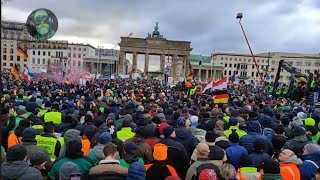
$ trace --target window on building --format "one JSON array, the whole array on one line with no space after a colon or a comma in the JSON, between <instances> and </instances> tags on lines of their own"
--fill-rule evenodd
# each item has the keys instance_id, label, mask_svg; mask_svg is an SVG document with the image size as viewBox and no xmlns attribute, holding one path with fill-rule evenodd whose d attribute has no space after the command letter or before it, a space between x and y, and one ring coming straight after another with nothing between
<instances>
[{"instance_id":1,"label":"window on building","mask_svg":"<svg viewBox=\"0 0 320 180\"><path fill-rule=\"evenodd\" d=\"M258 77L258 72L256 72L256 77Z\"/></svg>"},{"instance_id":2,"label":"window on building","mask_svg":"<svg viewBox=\"0 0 320 180\"><path fill-rule=\"evenodd\" d=\"M73 58L76 58L76 54L73 54Z\"/></svg>"},{"instance_id":3,"label":"window on building","mask_svg":"<svg viewBox=\"0 0 320 180\"><path fill-rule=\"evenodd\" d=\"M232 72L230 70L229 72L229 76L231 76Z\"/></svg>"},{"instance_id":4,"label":"window on building","mask_svg":"<svg viewBox=\"0 0 320 180\"><path fill-rule=\"evenodd\" d=\"M83 54L83 57L87 56L85 55L87 54Z\"/></svg>"},{"instance_id":5,"label":"window on building","mask_svg":"<svg viewBox=\"0 0 320 180\"><path fill-rule=\"evenodd\" d=\"M81 54L78 54L78 58L81 58Z\"/></svg>"},{"instance_id":6,"label":"window on building","mask_svg":"<svg viewBox=\"0 0 320 180\"><path fill-rule=\"evenodd\" d=\"M259 64L260 60L260 59L258 59L257 61Z\"/></svg>"},{"instance_id":7,"label":"window on building","mask_svg":"<svg viewBox=\"0 0 320 180\"><path fill-rule=\"evenodd\" d=\"M42 54L40 53L42 52L38 51L38 55Z\"/></svg>"},{"instance_id":8,"label":"window on building","mask_svg":"<svg viewBox=\"0 0 320 180\"><path fill-rule=\"evenodd\" d=\"M228 60L228 57L226 57L225 60Z\"/></svg>"},{"instance_id":9,"label":"window on building","mask_svg":"<svg viewBox=\"0 0 320 180\"><path fill-rule=\"evenodd\" d=\"M6 60L6 55L3 55L3 60Z\"/></svg>"},{"instance_id":10,"label":"window on building","mask_svg":"<svg viewBox=\"0 0 320 180\"><path fill-rule=\"evenodd\" d=\"M230 58L230 61L232 61L232 58Z\"/></svg>"},{"instance_id":11,"label":"window on building","mask_svg":"<svg viewBox=\"0 0 320 180\"><path fill-rule=\"evenodd\" d=\"M51 52L49 50L48 55L49 56L51 56Z\"/></svg>"},{"instance_id":12,"label":"window on building","mask_svg":"<svg viewBox=\"0 0 320 180\"><path fill-rule=\"evenodd\" d=\"M10 67L13 67L13 63L10 63Z\"/></svg>"},{"instance_id":13,"label":"window on building","mask_svg":"<svg viewBox=\"0 0 320 180\"><path fill-rule=\"evenodd\" d=\"M261 65L261 69L263 70L264 69L264 65Z\"/></svg>"},{"instance_id":14,"label":"window on building","mask_svg":"<svg viewBox=\"0 0 320 180\"><path fill-rule=\"evenodd\" d=\"M3 53L6 53L7 51L7 49L5 48L3 48Z\"/></svg>"},{"instance_id":15,"label":"window on building","mask_svg":"<svg viewBox=\"0 0 320 180\"><path fill-rule=\"evenodd\" d=\"M71 53L68 53L68 57L71 57Z\"/></svg>"},{"instance_id":16,"label":"window on building","mask_svg":"<svg viewBox=\"0 0 320 180\"><path fill-rule=\"evenodd\" d=\"M37 64L40 64L40 58L37 59Z\"/></svg>"},{"instance_id":17,"label":"window on building","mask_svg":"<svg viewBox=\"0 0 320 180\"><path fill-rule=\"evenodd\" d=\"M43 52L43 56L46 56L46 52L44 50Z\"/></svg>"},{"instance_id":18,"label":"window on building","mask_svg":"<svg viewBox=\"0 0 320 180\"><path fill-rule=\"evenodd\" d=\"M13 55L10 55L10 60L13 61Z\"/></svg>"},{"instance_id":19,"label":"window on building","mask_svg":"<svg viewBox=\"0 0 320 180\"><path fill-rule=\"evenodd\" d=\"M42 64L45 64L46 60L45 62L45 59L43 59Z\"/></svg>"},{"instance_id":20,"label":"window on building","mask_svg":"<svg viewBox=\"0 0 320 180\"><path fill-rule=\"evenodd\" d=\"M48 59L47 64L50 64L50 59Z\"/></svg>"},{"instance_id":21,"label":"window on building","mask_svg":"<svg viewBox=\"0 0 320 180\"><path fill-rule=\"evenodd\" d=\"M298 66L301 66L302 64L302 62L296 62L297 67Z\"/></svg>"},{"instance_id":22,"label":"window on building","mask_svg":"<svg viewBox=\"0 0 320 180\"><path fill-rule=\"evenodd\" d=\"M13 54L13 48L10 48L10 54Z\"/></svg>"},{"instance_id":23,"label":"window on building","mask_svg":"<svg viewBox=\"0 0 320 180\"><path fill-rule=\"evenodd\" d=\"M76 47L74 47L73 50L76 51Z\"/></svg>"},{"instance_id":24,"label":"window on building","mask_svg":"<svg viewBox=\"0 0 320 180\"><path fill-rule=\"evenodd\" d=\"M242 60L240 57L239 59L240 63Z\"/></svg>"},{"instance_id":25,"label":"window on building","mask_svg":"<svg viewBox=\"0 0 320 180\"><path fill-rule=\"evenodd\" d=\"M3 46L7 47L5 46L7 46L7 41L3 41Z\"/></svg>"},{"instance_id":26,"label":"window on building","mask_svg":"<svg viewBox=\"0 0 320 180\"><path fill-rule=\"evenodd\" d=\"M262 63L264 63L264 60L262 60Z\"/></svg>"},{"instance_id":27,"label":"window on building","mask_svg":"<svg viewBox=\"0 0 320 180\"><path fill-rule=\"evenodd\" d=\"M252 65L252 69L256 68L254 67L256 66Z\"/></svg>"},{"instance_id":28,"label":"window on building","mask_svg":"<svg viewBox=\"0 0 320 180\"><path fill-rule=\"evenodd\" d=\"M78 61L78 67L82 66L81 65L81 61Z\"/></svg>"},{"instance_id":29,"label":"window on building","mask_svg":"<svg viewBox=\"0 0 320 180\"><path fill-rule=\"evenodd\" d=\"M75 66L76 62L77 61L73 61L73 66Z\"/></svg>"},{"instance_id":30,"label":"window on building","mask_svg":"<svg viewBox=\"0 0 320 180\"><path fill-rule=\"evenodd\" d=\"M86 51L86 48L83 48L83 51Z\"/></svg>"},{"instance_id":31,"label":"window on building","mask_svg":"<svg viewBox=\"0 0 320 180\"><path fill-rule=\"evenodd\" d=\"M254 77L254 72L252 72L251 75L251 77Z\"/></svg>"},{"instance_id":32,"label":"window on building","mask_svg":"<svg viewBox=\"0 0 320 180\"><path fill-rule=\"evenodd\" d=\"M230 69L232 66L232 64L229 64Z\"/></svg>"},{"instance_id":33,"label":"window on building","mask_svg":"<svg viewBox=\"0 0 320 180\"><path fill-rule=\"evenodd\" d=\"M229 66L227 65L229 64L225 63L225 67Z\"/></svg>"},{"instance_id":34,"label":"window on building","mask_svg":"<svg viewBox=\"0 0 320 180\"><path fill-rule=\"evenodd\" d=\"M311 66L311 62L306 62L306 64L305 62L306 66Z\"/></svg>"},{"instance_id":35,"label":"window on building","mask_svg":"<svg viewBox=\"0 0 320 180\"><path fill-rule=\"evenodd\" d=\"M237 58L235 58L235 61L237 61Z\"/></svg>"},{"instance_id":36,"label":"window on building","mask_svg":"<svg viewBox=\"0 0 320 180\"><path fill-rule=\"evenodd\" d=\"M237 64L234 64L234 68L238 67L237 66Z\"/></svg>"},{"instance_id":37,"label":"window on building","mask_svg":"<svg viewBox=\"0 0 320 180\"><path fill-rule=\"evenodd\" d=\"M6 63L3 63L3 66L6 66Z\"/></svg>"},{"instance_id":38,"label":"window on building","mask_svg":"<svg viewBox=\"0 0 320 180\"><path fill-rule=\"evenodd\" d=\"M78 48L79 51L81 51L81 48Z\"/></svg>"},{"instance_id":39,"label":"window on building","mask_svg":"<svg viewBox=\"0 0 320 180\"><path fill-rule=\"evenodd\" d=\"M35 64L35 58L32 58L32 64Z\"/></svg>"},{"instance_id":40,"label":"window on building","mask_svg":"<svg viewBox=\"0 0 320 180\"><path fill-rule=\"evenodd\" d=\"M10 41L10 47L13 47L13 41Z\"/></svg>"},{"instance_id":41,"label":"window on building","mask_svg":"<svg viewBox=\"0 0 320 180\"><path fill-rule=\"evenodd\" d=\"M271 79L274 79L274 75L271 75Z\"/></svg>"},{"instance_id":42,"label":"window on building","mask_svg":"<svg viewBox=\"0 0 320 180\"><path fill-rule=\"evenodd\" d=\"M223 57L221 57L221 60L223 60Z\"/></svg>"},{"instance_id":43,"label":"window on building","mask_svg":"<svg viewBox=\"0 0 320 180\"><path fill-rule=\"evenodd\" d=\"M35 55L35 51L33 51L33 55Z\"/></svg>"},{"instance_id":44,"label":"window on building","mask_svg":"<svg viewBox=\"0 0 320 180\"><path fill-rule=\"evenodd\" d=\"M275 68L271 68L271 72L272 70L274 73Z\"/></svg>"},{"instance_id":45,"label":"window on building","mask_svg":"<svg viewBox=\"0 0 320 180\"><path fill-rule=\"evenodd\" d=\"M20 61L20 56L17 56L17 61Z\"/></svg>"}]
</instances>

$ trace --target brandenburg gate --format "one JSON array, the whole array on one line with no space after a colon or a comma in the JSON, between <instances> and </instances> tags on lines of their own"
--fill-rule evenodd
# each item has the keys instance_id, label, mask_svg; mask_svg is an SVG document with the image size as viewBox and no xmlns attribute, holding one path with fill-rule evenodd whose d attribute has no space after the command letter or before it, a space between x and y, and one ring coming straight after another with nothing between
<instances>
[{"instance_id":1,"label":"brandenburg gate","mask_svg":"<svg viewBox=\"0 0 320 180\"><path fill-rule=\"evenodd\" d=\"M148 38L139 38L125 37L121 37L121 42L119 43L120 49L119 59L118 63L117 68L118 73L125 74L126 72L126 53L132 53L132 70L135 70L137 67L137 54L144 54L145 56L144 73L148 74L149 70L149 55L156 55L160 56L160 71L166 74L165 69L166 69L168 74L174 77L180 76L184 76L188 75L191 71L190 57L191 47L191 42L185 41L178 41L168 40L162 36L158 30L158 24L157 22L152 34L148 34ZM166 57L172 61L170 62L166 62ZM168 69L170 69L170 74L168 73Z\"/></svg>"}]
</instances>

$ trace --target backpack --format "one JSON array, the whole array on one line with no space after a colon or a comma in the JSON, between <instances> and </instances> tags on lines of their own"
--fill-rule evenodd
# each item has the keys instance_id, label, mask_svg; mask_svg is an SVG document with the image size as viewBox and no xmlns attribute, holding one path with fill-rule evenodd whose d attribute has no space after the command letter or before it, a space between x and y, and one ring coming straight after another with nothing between
<instances>
[{"instance_id":1,"label":"backpack","mask_svg":"<svg viewBox=\"0 0 320 180\"><path fill-rule=\"evenodd\" d=\"M195 174L192 178L192 180L198 180L200 175L203 170L208 169L212 169L216 172L217 178L218 179L223 179L220 174L220 170L218 166L212 163L206 163L199 165L196 170L196 176Z\"/></svg>"}]
</instances>

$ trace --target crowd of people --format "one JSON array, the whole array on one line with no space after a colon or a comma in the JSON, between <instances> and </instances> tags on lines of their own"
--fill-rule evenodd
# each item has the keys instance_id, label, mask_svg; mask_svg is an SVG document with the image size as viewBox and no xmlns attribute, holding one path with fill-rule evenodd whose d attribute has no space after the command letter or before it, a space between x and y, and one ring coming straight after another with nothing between
<instances>
[{"instance_id":1,"label":"crowd of people","mask_svg":"<svg viewBox=\"0 0 320 180\"><path fill-rule=\"evenodd\" d=\"M320 134L320 110L317 105L307 101L308 97L295 100L289 97L275 96L269 94L266 86L237 85L228 88L229 100L228 104L214 104L210 90L205 93L198 91L190 94L191 87L186 87L184 82L170 87L157 80L151 79L133 80L129 79L88 82L84 85L55 83L45 79L33 79L30 84L7 76L2 77L3 85L1 119L1 178L6 179L28 180L47 179L57 180L80 179L89 179L166 180L184 179L189 180L304 180L311 179L320 180L320 148L319 144ZM193 86L202 86L194 83Z\"/></svg>"}]
</instances>

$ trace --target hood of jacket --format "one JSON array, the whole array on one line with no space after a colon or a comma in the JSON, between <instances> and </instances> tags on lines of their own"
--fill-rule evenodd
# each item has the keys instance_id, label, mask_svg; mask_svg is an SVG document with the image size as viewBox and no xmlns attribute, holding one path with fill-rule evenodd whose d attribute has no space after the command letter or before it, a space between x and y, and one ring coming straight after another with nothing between
<instances>
[{"instance_id":1,"label":"hood of jacket","mask_svg":"<svg viewBox=\"0 0 320 180\"><path fill-rule=\"evenodd\" d=\"M177 128L175 129L176 137L178 137L180 139L192 139L192 135L191 132L184 128Z\"/></svg>"},{"instance_id":2,"label":"hood of jacket","mask_svg":"<svg viewBox=\"0 0 320 180\"><path fill-rule=\"evenodd\" d=\"M225 136L219 136L221 137L217 137L215 141L215 142L224 141L228 141L229 142L228 138Z\"/></svg>"},{"instance_id":3,"label":"hood of jacket","mask_svg":"<svg viewBox=\"0 0 320 180\"><path fill-rule=\"evenodd\" d=\"M292 156L288 158L288 159L283 162L280 163L285 164L287 164L292 163L297 165L301 165L303 163L302 160L295 155Z\"/></svg>"},{"instance_id":4,"label":"hood of jacket","mask_svg":"<svg viewBox=\"0 0 320 180\"><path fill-rule=\"evenodd\" d=\"M261 133L261 126L259 122L260 121L248 121L247 124L247 128L248 132L257 132Z\"/></svg>"},{"instance_id":5,"label":"hood of jacket","mask_svg":"<svg viewBox=\"0 0 320 180\"><path fill-rule=\"evenodd\" d=\"M311 154L305 155L303 159L305 160L309 160L313 161L317 163L318 162L320 162L320 151L318 151L316 152Z\"/></svg>"},{"instance_id":6,"label":"hood of jacket","mask_svg":"<svg viewBox=\"0 0 320 180\"><path fill-rule=\"evenodd\" d=\"M123 158L128 164L133 164L131 163L136 162L140 159L139 158L137 155L133 154L125 154Z\"/></svg>"},{"instance_id":7,"label":"hood of jacket","mask_svg":"<svg viewBox=\"0 0 320 180\"><path fill-rule=\"evenodd\" d=\"M4 178L5 177L12 179L16 179L20 177L25 174L29 167L27 162L25 161L13 161L15 162L7 163L9 162L4 162L1 166L1 174Z\"/></svg>"},{"instance_id":8,"label":"hood of jacket","mask_svg":"<svg viewBox=\"0 0 320 180\"><path fill-rule=\"evenodd\" d=\"M206 131L202 129L197 128L193 126L192 126L187 129L193 134L199 136L205 136L206 135Z\"/></svg>"},{"instance_id":9,"label":"hood of jacket","mask_svg":"<svg viewBox=\"0 0 320 180\"><path fill-rule=\"evenodd\" d=\"M103 151L104 145L99 143L92 149L92 150L97 158L98 159L102 160L103 159L105 158Z\"/></svg>"}]
</instances>

